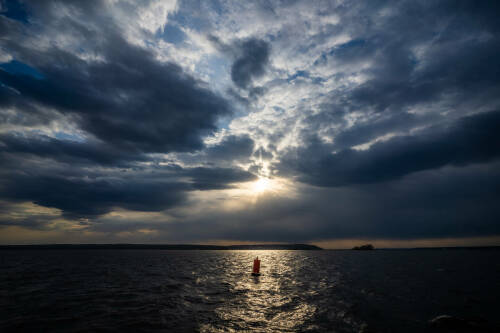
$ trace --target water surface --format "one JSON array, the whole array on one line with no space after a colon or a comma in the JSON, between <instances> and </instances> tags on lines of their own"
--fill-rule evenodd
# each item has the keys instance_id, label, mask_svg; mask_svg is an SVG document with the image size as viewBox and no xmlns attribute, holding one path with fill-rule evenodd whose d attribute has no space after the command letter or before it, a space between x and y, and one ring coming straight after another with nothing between
<instances>
[{"instance_id":1,"label":"water surface","mask_svg":"<svg viewBox=\"0 0 500 333\"><path fill-rule=\"evenodd\" d=\"M427 321L440 314L448 314L498 326L498 300L500 296L500 251L496 250L463 250L320 251L180 251L156 250L0 250L0 331L67 332L125 332L233 332L246 331L269 332L421 332L429 329ZM253 259L256 255L262 260L260 277L250 276Z\"/></svg>"}]
</instances>

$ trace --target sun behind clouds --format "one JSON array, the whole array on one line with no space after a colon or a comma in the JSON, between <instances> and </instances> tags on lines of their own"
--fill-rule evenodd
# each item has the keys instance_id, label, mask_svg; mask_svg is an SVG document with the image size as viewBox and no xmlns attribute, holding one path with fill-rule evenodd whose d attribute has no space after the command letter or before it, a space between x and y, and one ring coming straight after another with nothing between
<instances>
[{"instance_id":1,"label":"sun behind clouds","mask_svg":"<svg viewBox=\"0 0 500 333\"><path fill-rule=\"evenodd\" d=\"M252 183L251 189L254 193L258 194L272 189L273 187L273 182L269 178L263 177L259 177L259 179Z\"/></svg>"}]
</instances>

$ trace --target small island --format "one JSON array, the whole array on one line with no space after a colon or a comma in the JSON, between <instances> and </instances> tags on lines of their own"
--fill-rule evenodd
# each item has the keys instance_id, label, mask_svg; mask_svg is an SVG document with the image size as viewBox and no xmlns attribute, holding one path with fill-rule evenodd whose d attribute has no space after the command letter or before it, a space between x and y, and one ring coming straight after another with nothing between
<instances>
[{"instance_id":1,"label":"small island","mask_svg":"<svg viewBox=\"0 0 500 333\"><path fill-rule=\"evenodd\" d=\"M366 245L356 246L351 249L354 250L363 250L361 251L369 250L373 250L375 249L373 245L371 244L364 244Z\"/></svg>"}]
</instances>

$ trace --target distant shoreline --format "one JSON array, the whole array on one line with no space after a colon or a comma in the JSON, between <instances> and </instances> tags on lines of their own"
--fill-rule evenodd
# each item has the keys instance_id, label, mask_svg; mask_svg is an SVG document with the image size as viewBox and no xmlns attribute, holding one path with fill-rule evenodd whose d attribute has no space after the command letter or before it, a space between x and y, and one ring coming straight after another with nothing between
<instances>
[{"instance_id":1,"label":"distant shoreline","mask_svg":"<svg viewBox=\"0 0 500 333\"><path fill-rule=\"evenodd\" d=\"M267 244L245 245L233 245L225 246L213 245L171 244L38 244L36 245L0 245L0 250L25 249L38 249L42 250L47 249L62 249L66 250L83 249L145 249L168 250L324 250L316 245L302 244Z\"/></svg>"},{"instance_id":2,"label":"distant shoreline","mask_svg":"<svg viewBox=\"0 0 500 333\"><path fill-rule=\"evenodd\" d=\"M244 245L231 245L227 246L217 245L170 244L34 244L32 245L0 245L0 250L104 250L108 249L121 250L133 249L142 250L316 250L353 251L360 252L357 250L337 248L339 249L324 249L315 245L305 244L266 244ZM417 251L428 250L459 250L463 249L474 250L500 250L500 246L459 246L455 247L430 247L396 248L379 248L374 251L419 250Z\"/></svg>"}]
</instances>

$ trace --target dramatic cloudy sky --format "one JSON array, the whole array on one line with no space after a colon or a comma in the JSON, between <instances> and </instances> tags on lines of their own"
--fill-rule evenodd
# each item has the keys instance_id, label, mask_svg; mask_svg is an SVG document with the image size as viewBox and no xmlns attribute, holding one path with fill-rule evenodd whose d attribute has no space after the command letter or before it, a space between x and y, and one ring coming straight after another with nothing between
<instances>
[{"instance_id":1,"label":"dramatic cloudy sky","mask_svg":"<svg viewBox=\"0 0 500 333\"><path fill-rule=\"evenodd\" d=\"M500 244L500 9L497 1L222 1L104 0L100 1L0 0L0 244L90 242L188 243L304 242L343 247L363 240L387 245Z\"/></svg>"}]
</instances>

